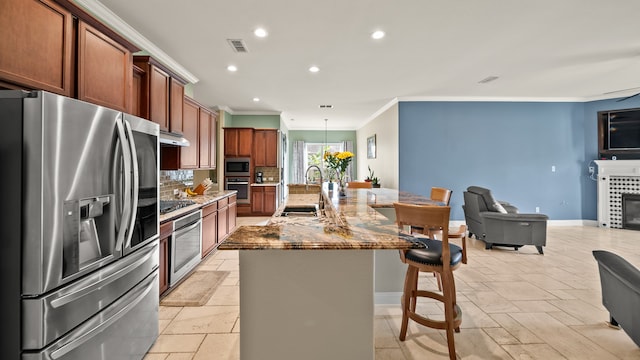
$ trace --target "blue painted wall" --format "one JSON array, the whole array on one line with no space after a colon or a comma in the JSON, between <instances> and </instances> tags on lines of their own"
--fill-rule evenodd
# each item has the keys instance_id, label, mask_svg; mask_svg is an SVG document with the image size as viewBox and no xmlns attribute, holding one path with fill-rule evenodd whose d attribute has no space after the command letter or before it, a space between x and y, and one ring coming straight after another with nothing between
<instances>
[{"instance_id":1,"label":"blue painted wall","mask_svg":"<svg viewBox=\"0 0 640 360\"><path fill-rule=\"evenodd\" d=\"M497 199L507 201L515 205L524 213L533 213L537 207L554 220L596 219L596 185L588 178L588 164L597 155L597 135L594 114L586 117L587 106L583 103L502 102L401 102L399 108L399 153L400 189L428 196L431 186L443 186L453 189L451 220L463 220L463 192L468 186L475 185L490 188ZM595 151L587 150L587 145L595 147Z\"/></svg>"}]
</instances>

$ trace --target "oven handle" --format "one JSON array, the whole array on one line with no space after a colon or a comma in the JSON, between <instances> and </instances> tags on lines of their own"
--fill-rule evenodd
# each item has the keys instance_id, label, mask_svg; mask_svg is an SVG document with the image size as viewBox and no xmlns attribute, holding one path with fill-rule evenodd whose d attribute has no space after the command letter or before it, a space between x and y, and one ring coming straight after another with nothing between
<instances>
[{"instance_id":1,"label":"oven handle","mask_svg":"<svg viewBox=\"0 0 640 360\"><path fill-rule=\"evenodd\" d=\"M247 182L227 182L228 185L247 185L249 184L248 180Z\"/></svg>"},{"instance_id":2,"label":"oven handle","mask_svg":"<svg viewBox=\"0 0 640 360\"><path fill-rule=\"evenodd\" d=\"M174 231L174 237L180 236L181 235L191 230L192 230L201 225L201 220L199 220L197 221L191 225L186 227L183 227Z\"/></svg>"}]
</instances>

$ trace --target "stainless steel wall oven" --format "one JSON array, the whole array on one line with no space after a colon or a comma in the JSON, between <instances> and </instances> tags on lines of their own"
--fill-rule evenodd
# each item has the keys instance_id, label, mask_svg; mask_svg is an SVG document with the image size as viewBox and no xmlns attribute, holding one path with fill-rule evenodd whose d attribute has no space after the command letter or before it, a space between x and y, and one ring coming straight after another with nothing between
<instances>
[{"instance_id":1,"label":"stainless steel wall oven","mask_svg":"<svg viewBox=\"0 0 640 360\"><path fill-rule=\"evenodd\" d=\"M249 177L236 177L232 178L225 178L225 190L237 190L237 203L246 203L244 204L250 203L250 188L251 190L250 184Z\"/></svg>"}]
</instances>

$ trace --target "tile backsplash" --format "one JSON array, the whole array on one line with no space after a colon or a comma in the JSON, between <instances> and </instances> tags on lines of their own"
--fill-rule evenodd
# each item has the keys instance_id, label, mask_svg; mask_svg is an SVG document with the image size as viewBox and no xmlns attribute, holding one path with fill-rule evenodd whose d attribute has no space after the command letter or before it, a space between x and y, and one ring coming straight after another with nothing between
<instances>
[{"instance_id":1,"label":"tile backsplash","mask_svg":"<svg viewBox=\"0 0 640 360\"><path fill-rule=\"evenodd\" d=\"M169 199L174 199L175 197L173 190L176 189L183 191L185 187L189 186L189 187L193 186L194 174L193 170L179 170L175 171L160 171L160 198L164 200Z\"/></svg>"},{"instance_id":2,"label":"tile backsplash","mask_svg":"<svg viewBox=\"0 0 640 360\"><path fill-rule=\"evenodd\" d=\"M263 181L266 183L278 183L280 180L280 169L275 167L256 167L254 171L259 172L259 171L263 172ZM269 178L273 178L270 181Z\"/></svg>"}]
</instances>

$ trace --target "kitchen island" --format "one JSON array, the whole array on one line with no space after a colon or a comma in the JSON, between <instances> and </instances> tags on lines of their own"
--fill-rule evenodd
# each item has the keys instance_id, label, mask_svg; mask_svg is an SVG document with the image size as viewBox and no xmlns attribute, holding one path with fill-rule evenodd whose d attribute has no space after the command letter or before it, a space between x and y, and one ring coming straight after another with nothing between
<instances>
[{"instance_id":1,"label":"kitchen island","mask_svg":"<svg viewBox=\"0 0 640 360\"><path fill-rule=\"evenodd\" d=\"M393 202L432 203L430 199L389 189L359 189L347 190L347 197L338 197L337 191L328 191L325 187L321 193L320 216L296 213L283 216L285 208L318 204L320 195L291 194L266 226L241 226L219 246L219 250L240 250L240 359L374 359L374 250L393 250L423 247L411 237L399 232L394 222L381 214L376 208L393 208Z\"/></svg>"}]
</instances>

